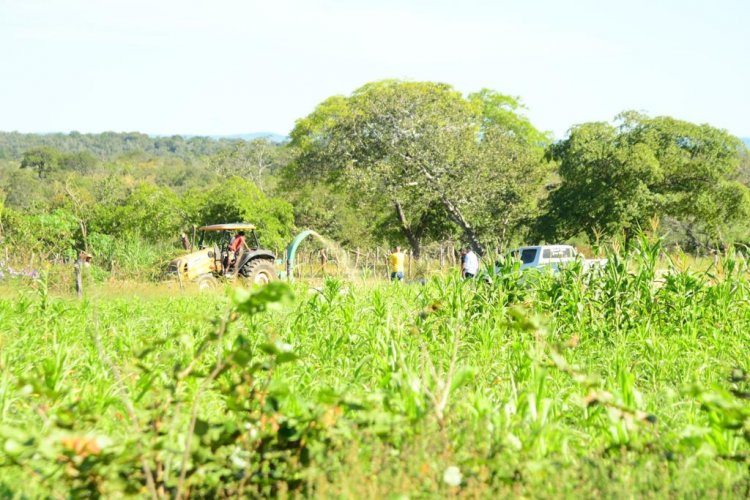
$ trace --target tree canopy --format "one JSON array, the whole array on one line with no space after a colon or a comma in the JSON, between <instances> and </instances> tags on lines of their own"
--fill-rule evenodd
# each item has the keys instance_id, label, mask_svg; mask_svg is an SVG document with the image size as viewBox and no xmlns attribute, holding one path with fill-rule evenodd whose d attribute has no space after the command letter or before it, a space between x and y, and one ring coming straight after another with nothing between
<instances>
[{"instance_id":1,"label":"tree canopy","mask_svg":"<svg viewBox=\"0 0 750 500\"><path fill-rule=\"evenodd\" d=\"M307 117L298 121L291 134L292 144L299 152L292 169L293 175L326 181L372 202L384 200L393 207L394 221L417 253L420 243L414 225L428 210L434 214L424 221L439 223L442 216L456 225L466 241L478 252L483 252L486 242L495 242L508 226L523 220L533 202L526 199L536 194L544 170L538 150L544 144L545 136L534 128L526 118L515 113L521 106L516 99L487 90L465 97L449 85L429 82L409 82L386 80L365 85L348 97L336 96L324 101ZM492 203L492 213L502 212L506 217L478 217L487 212L488 203ZM427 227L419 233L435 231L436 227Z\"/></svg>"},{"instance_id":2,"label":"tree canopy","mask_svg":"<svg viewBox=\"0 0 750 500\"><path fill-rule=\"evenodd\" d=\"M152 137L141 133L65 134L38 135L0 132L0 242L11 251L16 247L55 259L67 257L70 247L93 250L123 264L135 248L154 262L179 249L179 234L197 224L241 220L257 224L263 243L281 250L297 228L311 228L347 247L364 249L398 244L410 246L414 256L469 243L479 252L515 244L596 240L630 234L660 218L662 234L669 243L701 252L729 243L749 243L750 155L743 143L723 130L666 117L653 117L625 111L611 123L592 122L574 126L565 138L555 143L526 117L520 99L486 88L467 95L444 83L387 80L368 83L346 96L331 96L295 124L289 143L185 137Z\"/></svg>"},{"instance_id":3,"label":"tree canopy","mask_svg":"<svg viewBox=\"0 0 750 500\"><path fill-rule=\"evenodd\" d=\"M732 178L739 165L744 149L741 141L722 130L706 125L698 125L668 117L651 118L635 112L627 112L619 115L617 124L589 123L574 127L567 138L548 148L548 157L559 163L560 185L549 197L547 214L542 220L543 233L549 238L567 238L579 233L585 233L591 238L630 232L654 217L671 217L699 227L716 239L726 225L748 216L748 188Z\"/></svg>"}]
</instances>

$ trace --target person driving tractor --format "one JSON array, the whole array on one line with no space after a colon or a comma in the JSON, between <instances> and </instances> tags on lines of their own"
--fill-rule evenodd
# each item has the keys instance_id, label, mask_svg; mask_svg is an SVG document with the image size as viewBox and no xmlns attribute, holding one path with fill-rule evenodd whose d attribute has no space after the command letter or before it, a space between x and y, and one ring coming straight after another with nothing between
<instances>
[{"instance_id":1,"label":"person driving tractor","mask_svg":"<svg viewBox=\"0 0 750 500\"><path fill-rule=\"evenodd\" d=\"M247 248L244 231L239 231L231 241L230 241L227 254L225 258L224 267L226 273L229 273L229 269L232 264L236 263L244 247Z\"/></svg>"}]
</instances>

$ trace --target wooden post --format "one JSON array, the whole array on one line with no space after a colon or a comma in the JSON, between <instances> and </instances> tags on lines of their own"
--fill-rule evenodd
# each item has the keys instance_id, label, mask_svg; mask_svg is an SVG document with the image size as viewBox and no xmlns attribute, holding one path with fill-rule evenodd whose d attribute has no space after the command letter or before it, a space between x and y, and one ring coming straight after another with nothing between
<instances>
[{"instance_id":1,"label":"wooden post","mask_svg":"<svg viewBox=\"0 0 750 500\"><path fill-rule=\"evenodd\" d=\"M74 266L75 284L77 297L81 298L83 294L82 271L83 262L79 259L75 261Z\"/></svg>"},{"instance_id":2,"label":"wooden post","mask_svg":"<svg viewBox=\"0 0 750 500\"><path fill-rule=\"evenodd\" d=\"M320 252L320 256L321 270L324 277L326 274L326 265L328 261L328 258L325 249L321 249Z\"/></svg>"},{"instance_id":3,"label":"wooden post","mask_svg":"<svg viewBox=\"0 0 750 500\"><path fill-rule=\"evenodd\" d=\"M187 234L183 232L180 237L183 248L186 251L190 250L190 243L189 243Z\"/></svg>"},{"instance_id":4,"label":"wooden post","mask_svg":"<svg viewBox=\"0 0 750 500\"><path fill-rule=\"evenodd\" d=\"M413 260L411 251L407 251L409 252L407 254L409 259L408 262L408 270L407 277L410 278L413 276L412 273L412 260Z\"/></svg>"}]
</instances>

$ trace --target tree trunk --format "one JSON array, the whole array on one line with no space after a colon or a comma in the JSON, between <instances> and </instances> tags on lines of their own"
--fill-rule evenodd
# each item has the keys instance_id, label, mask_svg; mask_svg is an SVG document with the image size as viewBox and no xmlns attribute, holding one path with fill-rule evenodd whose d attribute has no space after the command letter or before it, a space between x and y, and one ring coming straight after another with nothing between
<instances>
[{"instance_id":1,"label":"tree trunk","mask_svg":"<svg viewBox=\"0 0 750 500\"><path fill-rule=\"evenodd\" d=\"M463 230L464 235L467 239L472 249L480 256L484 255L485 251L479 240L477 233L458 208L453 202L443 195L441 198L441 202L446 209L450 218Z\"/></svg>"},{"instance_id":2,"label":"tree trunk","mask_svg":"<svg viewBox=\"0 0 750 500\"><path fill-rule=\"evenodd\" d=\"M84 220L80 218L79 219L79 225L81 232L84 246L84 250L87 254L89 251L89 246L88 241L87 228Z\"/></svg>"},{"instance_id":3,"label":"tree trunk","mask_svg":"<svg viewBox=\"0 0 750 500\"><path fill-rule=\"evenodd\" d=\"M412 251L413 258L418 260L420 257L421 246L419 240L414 233L406 218L402 205L397 201L394 202L396 211L402 230L408 241Z\"/></svg>"},{"instance_id":4,"label":"tree trunk","mask_svg":"<svg viewBox=\"0 0 750 500\"><path fill-rule=\"evenodd\" d=\"M458 207L447 197L446 192L441 186L437 178L424 163L417 161L416 165L420 170L424 177L440 195L440 201L446 209L450 219L454 221L463 231L464 235L474 252L481 256L485 253L484 249L475 230L463 215ZM407 159L411 160L410 155L405 155Z\"/></svg>"}]
</instances>

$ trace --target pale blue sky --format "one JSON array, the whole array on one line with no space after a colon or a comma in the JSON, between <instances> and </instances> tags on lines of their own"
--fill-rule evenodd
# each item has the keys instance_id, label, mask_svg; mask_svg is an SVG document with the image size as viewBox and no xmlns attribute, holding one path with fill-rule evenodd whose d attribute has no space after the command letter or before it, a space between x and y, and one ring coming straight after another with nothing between
<instances>
[{"instance_id":1,"label":"pale blue sky","mask_svg":"<svg viewBox=\"0 0 750 500\"><path fill-rule=\"evenodd\" d=\"M621 110L636 109L714 125L741 136L750 136L750 0L539 0L517 1L256 0L0 0L0 130L30 132L61 131L139 131L158 134L222 134L267 131L285 134L320 101L333 94L347 94L366 82L386 78L444 81L467 93L485 87L521 97L529 108L528 115L537 126L561 137L573 123L610 119Z\"/></svg>"}]
</instances>

